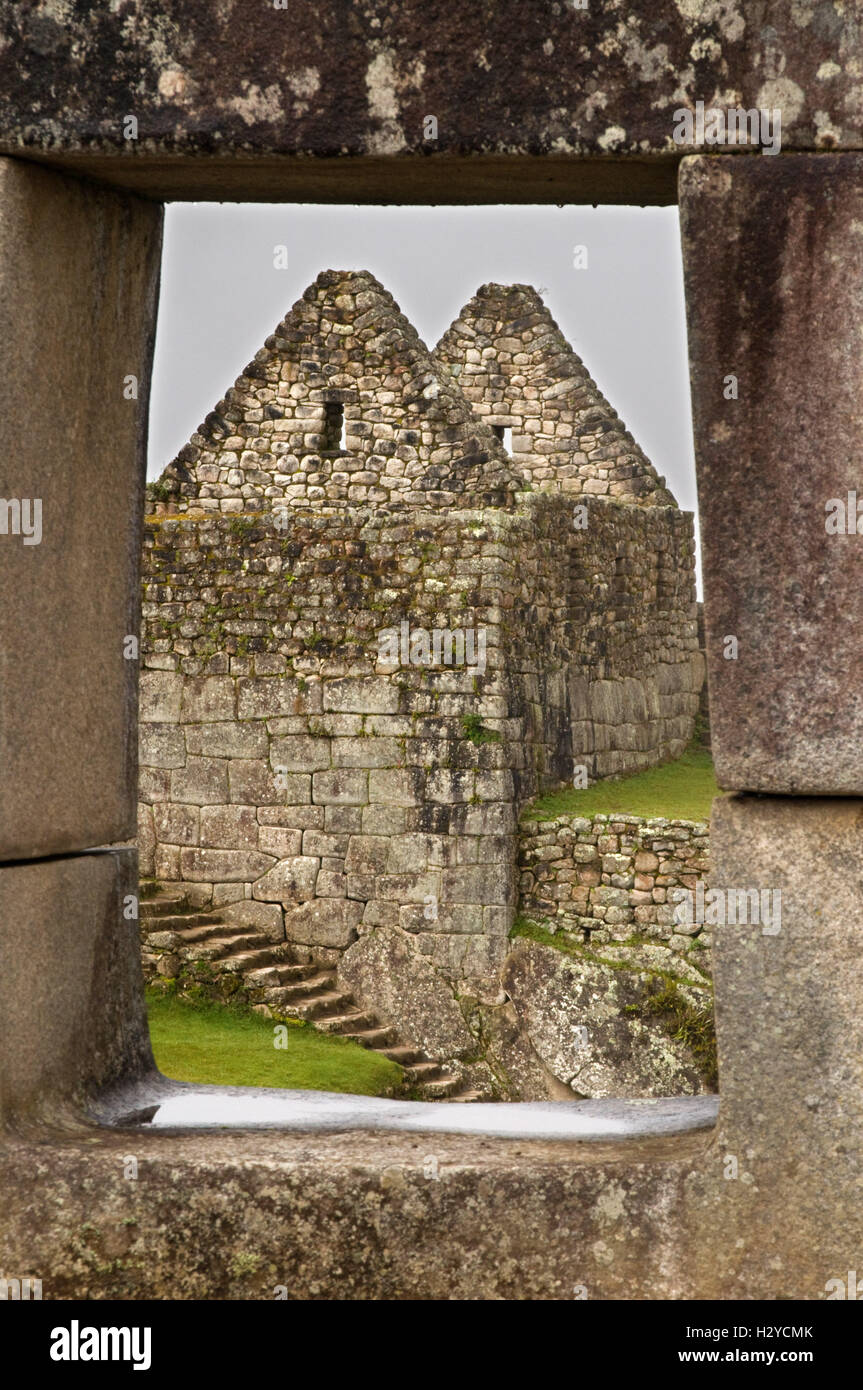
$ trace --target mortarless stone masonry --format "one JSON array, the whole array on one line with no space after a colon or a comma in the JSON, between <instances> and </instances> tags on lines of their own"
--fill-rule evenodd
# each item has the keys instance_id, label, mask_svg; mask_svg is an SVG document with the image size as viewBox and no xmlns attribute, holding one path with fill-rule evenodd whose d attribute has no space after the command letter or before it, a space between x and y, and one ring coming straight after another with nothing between
<instances>
[{"instance_id":1,"label":"mortarless stone masonry","mask_svg":"<svg viewBox=\"0 0 863 1390\"><path fill-rule=\"evenodd\" d=\"M145 536L140 780L142 873L195 885L196 900L310 950L331 965L358 936L382 928L395 930L445 978L495 996L517 900L516 830L519 811L538 791L571 779L576 765L595 777L637 770L682 752L692 735L702 677L694 598L692 521L668 502L648 464L623 464L614 484L648 488L632 498L567 493L584 476L567 471L580 440L564 435L543 466L561 468L561 490L529 491L489 426L474 416L448 369L430 356L377 280L361 272L321 275L154 489L162 514L149 519ZM460 666L409 647L417 632L469 636ZM334 446L344 420L346 449Z\"/></svg>"},{"instance_id":2,"label":"mortarless stone masonry","mask_svg":"<svg viewBox=\"0 0 863 1390\"><path fill-rule=\"evenodd\" d=\"M368 273L323 271L295 305L165 474L178 488L175 510L238 512L268 510L277 504L305 507L331 502L370 503L407 508L448 507L468 495L476 505L505 505L523 484L492 430L477 417L448 373L439 371L411 324L377 280Z\"/></svg>"},{"instance_id":3,"label":"mortarless stone masonry","mask_svg":"<svg viewBox=\"0 0 863 1390\"><path fill-rule=\"evenodd\" d=\"M530 285L483 285L441 339L434 356L452 371L477 416L497 431L511 430L511 448L520 473L539 489L620 497L644 505L675 505L674 498L599 389L549 313L539 294Z\"/></svg>"},{"instance_id":4,"label":"mortarless stone masonry","mask_svg":"<svg viewBox=\"0 0 863 1390\"><path fill-rule=\"evenodd\" d=\"M679 951L710 949L712 935L697 924L684 927L675 922L676 889L694 890L709 872L708 823L682 820L650 819L632 815L594 815L590 817L562 816L546 822L523 821L519 845L519 886L521 911L590 944L624 941L635 933L646 935Z\"/></svg>"}]
</instances>

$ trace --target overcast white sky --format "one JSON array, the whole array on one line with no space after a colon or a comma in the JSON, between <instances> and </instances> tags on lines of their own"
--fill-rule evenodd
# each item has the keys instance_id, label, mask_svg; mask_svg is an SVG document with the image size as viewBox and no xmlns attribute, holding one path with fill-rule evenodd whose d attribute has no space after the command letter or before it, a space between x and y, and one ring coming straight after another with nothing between
<instances>
[{"instance_id":1,"label":"overcast white sky","mask_svg":"<svg viewBox=\"0 0 863 1390\"><path fill-rule=\"evenodd\" d=\"M158 476L321 269L368 269L387 287L430 348L482 282L527 282L542 290L552 316L685 509L696 509L681 259L676 208L578 207L368 207L237 204L174 204L167 211L150 423L149 478ZM587 247L588 269L574 269L573 247ZM274 268L275 246L287 247L288 269Z\"/></svg>"}]
</instances>

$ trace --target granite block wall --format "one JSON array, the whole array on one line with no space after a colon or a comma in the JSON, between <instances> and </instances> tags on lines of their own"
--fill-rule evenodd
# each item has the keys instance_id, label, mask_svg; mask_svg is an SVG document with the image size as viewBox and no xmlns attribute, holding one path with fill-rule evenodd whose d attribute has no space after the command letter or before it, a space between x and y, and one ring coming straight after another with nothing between
<instances>
[{"instance_id":1,"label":"granite block wall","mask_svg":"<svg viewBox=\"0 0 863 1390\"><path fill-rule=\"evenodd\" d=\"M450 979L488 980L502 963L516 904L516 831L519 809L538 791L572 777L573 760L587 759L596 776L607 766L634 767L679 752L692 730L697 643L690 587L691 520L671 510L643 511L592 498L586 529L577 529L566 497L527 496L516 510L431 511L410 516L367 507L298 514L152 518L147 523L144 558L140 845L143 874L195 885L196 902L219 907L236 920L310 948L330 963L363 931L384 924L409 932L419 953ZM588 746L581 710L608 711Z\"/></svg>"}]
</instances>

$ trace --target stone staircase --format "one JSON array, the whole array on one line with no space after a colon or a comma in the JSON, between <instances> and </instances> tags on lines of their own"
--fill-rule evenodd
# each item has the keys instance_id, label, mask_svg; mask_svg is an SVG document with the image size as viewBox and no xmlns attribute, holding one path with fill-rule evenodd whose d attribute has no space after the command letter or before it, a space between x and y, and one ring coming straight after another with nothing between
<instances>
[{"instance_id":1,"label":"stone staircase","mask_svg":"<svg viewBox=\"0 0 863 1390\"><path fill-rule=\"evenodd\" d=\"M405 1089L418 1099L469 1102L483 1099L481 1093L419 1049L400 1042L395 1028L380 1021L374 1014L361 1008L353 996L337 983L336 969L298 960L298 949L287 942L275 943L253 929L225 922L218 909L194 908L181 886L164 888L140 899L140 919L145 975L169 974L182 966L203 962L222 977L233 977L255 1011L276 1018L290 1018L308 1022L321 1032L339 1035L383 1055L402 1066Z\"/></svg>"}]
</instances>

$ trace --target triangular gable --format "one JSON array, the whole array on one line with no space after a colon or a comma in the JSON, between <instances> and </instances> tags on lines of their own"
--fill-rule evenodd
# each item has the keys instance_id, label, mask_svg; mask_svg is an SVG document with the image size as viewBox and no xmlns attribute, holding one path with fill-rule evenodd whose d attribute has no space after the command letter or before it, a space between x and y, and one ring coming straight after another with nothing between
<instances>
[{"instance_id":1,"label":"triangular gable","mask_svg":"<svg viewBox=\"0 0 863 1390\"><path fill-rule=\"evenodd\" d=\"M493 431L475 415L449 374L440 368L390 295L370 273L322 271L161 477L162 486L179 495L179 507L214 512L348 504L411 507L508 505L522 482Z\"/></svg>"},{"instance_id":2,"label":"triangular gable","mask_svg":"<svg viewBox=\"0 0 863 1390\"><path fill-rule=\"evenodd\" d=\"M475 412L491 426L511 430L512 463L536 489L603 495L645 505L677 505L670 492L567 341L538 294L530 285L483 285L440 340L433 356L452 373Z\"/></svg>"}]
</instances>

